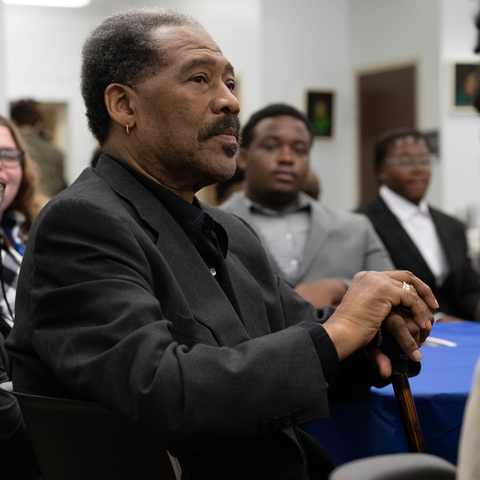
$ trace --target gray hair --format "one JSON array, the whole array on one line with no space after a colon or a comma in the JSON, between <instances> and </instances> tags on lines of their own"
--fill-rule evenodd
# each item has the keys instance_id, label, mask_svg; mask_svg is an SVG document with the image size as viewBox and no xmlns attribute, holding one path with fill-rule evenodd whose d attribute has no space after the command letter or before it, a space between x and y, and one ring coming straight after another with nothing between
<instances>
[{"instance_id":1,"label":"gray hair","mask_svg":"<svg viewBox=\"0 0 480 480\"><path fill-rule=\"evenodd\" d=\"M153 37L152 32L162 26L174 26L178 27L188 25L201 26L198 21L189 16L170 9L133 9L114 14L104 19L88 36L82 49L81 91L85 104L89 128L100 144L104 144L110 133L111 120L104 103L104 93L109 84L117 83L131 87L155 74L162 67L166 65L166 53L161 51L157 42Z\"/></svg>"}]
</instances>

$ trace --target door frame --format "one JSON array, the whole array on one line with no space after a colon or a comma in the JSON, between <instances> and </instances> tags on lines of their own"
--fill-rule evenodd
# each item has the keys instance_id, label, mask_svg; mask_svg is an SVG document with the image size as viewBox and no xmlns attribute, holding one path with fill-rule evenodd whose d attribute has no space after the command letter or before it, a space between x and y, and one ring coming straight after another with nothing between
<instances>
[{"instance_id":1,"label":"door frame","mask_svg":"<svg viewBox=\"0 0 480 480\"><path fill-rule=\"evenodd\" d=\"M393 62L379 63L371 66L358 68L354 69L354 76L355 116L356 120L355 125L355 157L356 155L355 168L357 205L361 205L362 193L362 178L361 171L362 169L360 125L360 77L366 75L380 73L405 68L413 67L414 73L414 89L415 93L414 112L414 128L420 129L421 109L421 103L420 99L421 91L421 63L419 58L415 57L414 58Z\"/></svg>"}]
</instances>

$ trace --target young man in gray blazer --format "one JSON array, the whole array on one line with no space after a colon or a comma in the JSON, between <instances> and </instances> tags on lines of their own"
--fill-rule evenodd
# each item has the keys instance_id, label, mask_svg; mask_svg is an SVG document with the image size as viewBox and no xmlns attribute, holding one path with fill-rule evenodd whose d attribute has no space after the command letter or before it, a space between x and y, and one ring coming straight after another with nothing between
<instances>
[{"instance_id":1,"label":"young man in gray blazer","mask_svg":"<svg viewBox=\"0 0 480 480\"><path fill-rule=\"evenodd\" d=\"M337 312L317 310L272 273L261 244L251 229L237 217L200 203L194 196L199 189L234 174L239 132L239 104L234 94L235 80L233 68L211 37L194 19L169 10L134 10L113 15L92 31L83 49L82 88L90 127L105 151L94 170L90 168L45 206L31 231L17 288L17 317L8 344L13 363L14 389L32 394L97 400L156 437L181 462L183 480L249 480L326 479L332 466L318 444L296 426L328 415L327 388L343 385L355 389L391 375L391 364L372 341L382 323L395 333L403 349L414 362L422 359L418 348L430 331L432 320L428 307L437 304L427 286L407 272L358 273Z\"/></svg>"},{"instance_id":2,"label":"young man in gray blazer","mask_svg":"<svg viewBox=\"0 0 480 480\"><path fill-rule=\"evenodd\" d=\"M305 115L293 107L282 104L274 104L261 109L253 115L243 128L241 148L236 161L245 174L245 191L233 195L219 208L236 215L247 221L257 232L267 253L273 269L303 297L317 307L339 304L353 276L363 270L387 271L394 268L384 247L367 218L363 216L323 205L302 192L309 170L309 156L313 141L313 133L309 122Z\"/></svg>"}]
</instances>

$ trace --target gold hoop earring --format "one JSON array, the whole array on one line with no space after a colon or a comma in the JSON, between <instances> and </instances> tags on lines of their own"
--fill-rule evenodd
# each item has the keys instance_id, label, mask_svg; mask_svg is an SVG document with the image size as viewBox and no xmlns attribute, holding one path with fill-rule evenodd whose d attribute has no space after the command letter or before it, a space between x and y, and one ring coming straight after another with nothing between
<instances>
[{"instance_id":1,"label":"gold hoop earring","mask_svg":"<svg viewBox=\"0 0 480 480\"><path fill-rule=\"evenodd\" d=\"M130 134L128 122L126 125L126 134L129 135Z\"/></svg>"}]
</instances>

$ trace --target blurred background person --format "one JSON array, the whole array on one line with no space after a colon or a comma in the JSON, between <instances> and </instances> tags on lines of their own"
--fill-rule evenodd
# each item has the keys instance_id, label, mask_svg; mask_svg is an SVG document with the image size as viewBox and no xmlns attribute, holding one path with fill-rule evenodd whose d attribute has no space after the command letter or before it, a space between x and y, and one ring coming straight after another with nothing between
<instances>
[{"instance_id":1,"label":"blurred background person","mask_svg":"<svg viewBox=\"0 0 480 480\"><path fill-rule=\"evenodd\" d=\"M1 243L0 281L1 285L0 306L0 384L9 380L9 360L3 344L8 336L14 323L15 315L15 300L17 280L27 238L30 228L42 205L42 199L36 193L37 181L36 166L25 151L25 146L18 131L10 121L0 116L0 181L4 186L4 194L0 203ZM40 476L34 453L27 436L21 413L16 400L6 392L0 391L0 479L36 479Z\"/></svg>"},{"instance_id":2,"label":"blurred background person","mask_svg":"<svg viewBox=\"0 0 480 480\"><path fill-rule=\"evenodd\" d=\"M258 110L243 127L241 148L237 160L238 166L245 171L245 191L235 193L220 208L244 219L256 230L265 248L274 271L288 283L304 298L317 307L328 305L337 305L343 297L353 276L361 270L384 271L394 269L389 256L370 223L366 217L326 206L317 202L303 192L310 171L309 164L313 137L311 125L305 115L289 105L274 104Z\"/></svg>"},{"instance_id":3,"label":"blurred background person","mask_svg":"<svg viewBox=\"0 0 480 480\"><path fill-rule=\"evenodd\" d=\"M219 205L227 201L234 193L244 191L245 187L245 174L243 170L237 166L234 175L229 179L215 184L216 201L215 205ZM320 179L315 171L311 168L309 168L305 182L302 188L302 191L314 199L319 200L321 189ZM92 159L92 166L95 166Z\"/></svg>"},{"instance_id":4,"label":"blurred background person","mask_svg":"<svg viewBox=\"0 0 480 480\"><path fill-rule=\"evenodd\" d=\"M356 211L367 214L387 249L396 268L403 270L409 270L430 286L440 306L436 319L450 321L461 319L480 321L480 281L478 275L473 268L468 254L465 227L462 222L428 205L425 197L431 177L432 157L428 140L421 132L411 129L401 129L385 133L376 143L374 156L375 168L378 180L381 185L378 196L373 202L361 207Z\"/></svg>"},{"instance_id":5,"label":"blurred background person","mask_svg":"<svg viewBox=\"0 0 480 480\"><path fill-rule=\"evenodd\" d=\"M50 198L57 194L66 187L66 183L64 179L64 160L62 152L57 148L41 133L45 131L44 117L36 101L27 99L17 101L11 106L10 113L11 118L20 130L32 158L38 166L40 179L39 184L41 192Z\"/></svg>"}]
</instances>

